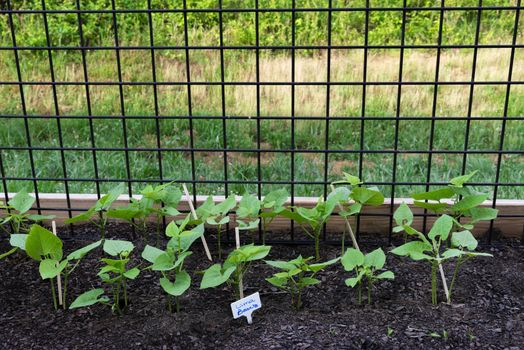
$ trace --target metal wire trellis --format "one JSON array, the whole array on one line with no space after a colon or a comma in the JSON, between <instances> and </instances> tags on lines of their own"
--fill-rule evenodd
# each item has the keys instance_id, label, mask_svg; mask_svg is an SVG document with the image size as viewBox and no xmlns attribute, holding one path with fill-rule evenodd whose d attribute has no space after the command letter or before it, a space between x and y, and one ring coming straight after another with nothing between
<instances>
[{"instance_id":1,"label":"metal wire trellis","mask_svg":"<svg viewBox=\"0 0 524 350\"><path fill-rule=\"evenodd\" d=\"M71 207L70 183L90 181L94 182L97 196L101 196L101 183L126 181L129 195L132 195L132 184L175 181L191 184L195 201L199 184L221 184L226 195L230 193L230 184L254 184L259 197L263 195L263 185L290 185L291 205L295 204L296 185L320 185L324 197L328 195L330 155L335 154L352 154L358 156L358 174L362 179L366 155L375 154L392 155L391 181L372 181L367 184L391 187L389 214L363 214L389 217L390 233L393 223L394 199L399 185L421 185L426 189L446 183L432 181L432 167L434 155L461 155L460 174L466 174L469 155L490 155L494 157L495 177L493 182L476 182L472 185L493 187L493 207L497 206L500 186L524 187L524 182L501 182L501 166L504 155L523 156L524 150L505 150L506 128L512 87L523 85L524 81L514 80L513 75L516 50L524 47L519 41L521 0L510 6L487 6L480 0L476 6L447 6L444 0L440 0L439 6L411 6L404 0L401 7L372 7L369 0L365 0L365 6L347 7L335 7L332 0L328 0L325 7L306 8L297 6L297 0L292 0L290 8L263 8L257 0L248 8L228 8L219 0L216 8L189 8L186 0L180 8L154 8L149 0L146 7L133 9L119 8L115 0L111 0L109 9L84 9L80 0L72 0L73 9L46 9L46 0L41 0L41 7L37 9L14 9L12 1L7 0L0 10L0 16L7 18L10 45L0 46L0 52L7 52L13 55L16 68L16 81L0 81L0 87L18 87L21 114L1 113L0 119L22 119L26 146L0 145L0 171L4 193L7 198L11 181L31 181L36 198L36 209L40 212L44 210L67 210L70 216L80 209ZM447 13L473 11L477 14L473 44L443 44L443 24ZM502 11L515 16L510 43L488 44L480 42L482 11ZM438 13L437 44L406 44L407 15L415 10ZM510 49L507 80L477 81L476 76L478 53L480 49ZM393 11L401 13L400 44L370 44L370 13ZM334 13L364 13L363 44L334 44L332 38L332 17ZM261 45L260 15L267 13L290 13L290 45ZM404 81L405 50L434 50L436 54L434 79L427 81ZM306 45L297 43L296 13L327 13L325 45ZM332 50L361 50L363 54L362 77L360 81L334 81L332 75ZM442 51L454 49L472 49L472 66L469 80L440 80ZM224 39L225 31L224 14L253 14L255 36L254 45L228 45ZM369 56L371 50L397 50L399 54L399 67L397 79L393 81L373 81L369 79ZM475 116L473 110L474 93L477 86L498 86L505 87L503 112L501 116ZM261 77L261 50L288 50L290 54L290 79L286 81L263 81ZM296 60L298 50L324 50L326 54L326 75L322 81L298 81ZM467 111L465 116L439 117L437 111L438 89L445 86L468 87ZM156 14L181 14L183 19L183 45L156 44L152 16ZM118 18L119 14L143 14L147 15L148 45L122 45L119 35ZM400 110L404 87L433 87L430 114L424 117L402 116ZM255 81L228 81L225 60L225 51L252 51L255 55ZM331 112L333 104L330 91L335 86L351 86L362 90L360 116L333 116ZM399 148L400 121L430 120L430 129L427 149L408 150ZM218 45L197 45L189 40L190 27L188 15L200 16L215 13L218 17ZM192 81L191 53L199 50L217 51L219 55L219 81ZM396 110L393 116L368 116L367 104L369 88L377 86L396 86ZM465 121L463 149L458 150L434 149L436 121ZM261 110L261 89L268 86L284 86L290 88L290 116L266 115ZM83 16L88 14L97 16L110 15L112 20L113 45L94 45L85 40ZM42 16L46 45L18 45L14 16L24 17L29 15ZM254 87L256 98L255 115L230 115L226 103L226 88L235 86ZM78 45L54 45L50 32L48 17L55 15L75 15L79 40ZM480 150L470 149L471 124L475 121L500 121L501 125L496 149ZM115 53L117 81L93 81L89 79L88 56L95 51L109 51ZM324 115L308 116L297 115L296 89L303 86L326 90ZM330 130L334 121L354 121L360 124L358 147L354 149L330 149ZM162 81L158 79L157 56L159 50L183 52L183 67L186 81ZM394 122L393 149L365 149L366 121ZM150 60L151 81L130 81L124 80L121 53L129 50L140 51L144 60ZM56 78L54 53L62 51L80 51L82 81L62 81ZM187 112L183 115L165 115L160 112L159 87L185 87L187 94ZM30 81L22 72L20 52L46 52L49 66L49 81ZM216 86L220 88L220 113L207 115L193 112L192 90L199 86ZM323 121L324 135L323 149L306 149L297 147L296 137L297 121ZM142 115L126 115L125 88L131 86L152 87L153 109ZM228 122L237 120L255 120L256 148L232 147L228 142ZM398 181L398 156L411 154L427 156L425 181ZM76 86L85 88L86 113L81 115L62 113L56 88L64 86ZM92 86L112 86L118 89L118 115L102 115L93 113ZM262 153L290 154L289 180L266 180L262 174ZM268 120L289 121L289 146L279 148L263 147L262 122ZM296 154L312 153L323 156L322 181L304 181L296 178ZM155 147L136 147L129 144L127 123L131 120L152 120L155 124ZM189 147L169 147L164 145L161 127L161 120L184 120L188 122L189 134ZM96 146L95 120L120 120L123 139L122 147L106 147ZM220 121L222 129L221 138L222 147L196 147L193 121ZM52 92L52 113L42 114L29 113L24 88L30 86L48 86ZM57 146L36 146L32 144L30 120L55 119L58 138ZM67 208L48 208L40 205L39 182L54 181L63 182L67 203ZM223 179L200 179L194 157L197 152L221 153ZM251 179L233 179L228 165L230 155L245 152L256 153L256 176ZM63 139L62 120L86 120L89 127L89 146L66 146ZM156 154L158 177L145 179L133 176L129 152L152 152ZM34 158L34 151L59 151L62 177L40 177ZM97 160L101 152L124 152L125 178L107 178L101 171ZM164 166L165 152L184 152L190 155L190 178L182 178L166 173ZM77 177L70 176L67 152L90 152L95 176ZM30 176L6 172L4 151L26 151L30 168ZM524 116L511 116L511 122L524 122ZM424 212L423 226L425 231L429 214ZM291 225L291 240L294 240L294 229ZM355 230L359 232L360 216ZM515 217L524 217L524 215L505 215ZM490 237L494 225L491 221Z\"/></svg>"}]
</instances>

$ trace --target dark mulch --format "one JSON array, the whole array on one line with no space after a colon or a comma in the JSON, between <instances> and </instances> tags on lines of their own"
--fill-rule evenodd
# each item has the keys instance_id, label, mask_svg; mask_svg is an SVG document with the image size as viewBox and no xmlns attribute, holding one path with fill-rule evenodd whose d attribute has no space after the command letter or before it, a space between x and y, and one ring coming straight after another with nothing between
<instances>
[{"instance_id":1,"label":"dark mulch","mask_svg":"<svg viewBox=\"0 0 524 350\"><path fill-rule=\"evenodd\" d=\"M158 275L152 272L143 272L138 279L130 284L131 303L124 316L113 315L109 309L100 305L72 311L53 311L48 282L39 278L37 264L20 254L0 262L0 324L1 328L0 347L4 349L128 349L187 349L200 348L241 349L398 349L402 348L447 349L519 349L524 347L524 248L517 241L503 240L481 248L493 254L496 258L480 258L465 265L451 305L442 303L436 306L430 304L429 267L424 264L388 255L387 267L396 273L396 280L377 284L373 292L374 300L371 305L357 306L355 291L344 286L344 281L349 275L338 265L320 274L321 284L309 289L304 298L304 310L297 312L292 311L287 296L274 289L263 280L274 271L263 263L253 266L245 281L247 294L260 290L264 308L254 313L254 324L248 326L244 318L232 320L229 303L233 301L231 290L224 288L198 290L200 277L194 274L193 285L183 299L183 311L179 314L170 314L166 309L166 299L158 283ZM99 251L88 256L70 280L70 295L74 296L100 284L97 274ZM308 256L314 252L311 246L274 246L270 255L270 259L289 259L300 254ZM65 241L65 252L85 244L98 235L93 227L76 228L76 238ZM197 241L188 266L191 271L204 269L209 265ZM113 238L130 239L131 231L127 225L111 225L109 235ZM328 246L321 249L324 259L336 257L341 247ZM383 241L369 239L361 244L368 252ZM144 243L138 240L135 257L139 256ZM451 265L446 272L451 276Z\"/></svg>"}]
</instances>

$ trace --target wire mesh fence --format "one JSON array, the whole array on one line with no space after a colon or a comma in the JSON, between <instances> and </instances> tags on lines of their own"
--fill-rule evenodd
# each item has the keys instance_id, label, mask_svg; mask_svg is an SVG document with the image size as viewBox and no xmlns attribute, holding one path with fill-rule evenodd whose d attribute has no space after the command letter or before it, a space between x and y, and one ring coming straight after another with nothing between
<instances>
[{"instance_id":1,"label":"wire mesh fence","mask_svg":"<svg viewBox=\"0 0 524 350\"><path fill-rule=\"evenodd\" d=\"M328 185L347 171L378 187L391 198L389 217L392 226L393 198L446 185L448 178L478 169L480 174L472 185L493 191L493 208L500 198L523 198L524 188L524 46L522 38L521 1L369 1L300 1L294 0L212 1L124 1L36 0L24 2L0 1L0 83L2 130L0 150L0 167L4 196L25 187L36 194L38 210L68 210L72 215L71 193L102 193L116 183L127 182L129 196L146 183L175 182L191 184L193 194L266 193L276 187L287 187L293 203L296 196L328 196ZM38 199L41 192L61 192L66 194L68 208L44 208Z\"/></svg>"}]
</instances>

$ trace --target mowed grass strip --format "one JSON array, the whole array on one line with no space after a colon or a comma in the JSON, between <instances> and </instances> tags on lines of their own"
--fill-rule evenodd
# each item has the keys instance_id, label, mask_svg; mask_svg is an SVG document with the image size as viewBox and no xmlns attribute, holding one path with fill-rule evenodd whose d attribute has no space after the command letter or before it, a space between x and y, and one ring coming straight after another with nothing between
<instances>
[{"instance_id":1,"label":"mowed grass strip","mask_svg":"<svg viewBox=\"0 0 524 350\"><path fill-rule=\"evenodd\" d=\"M398 85L366 86L365 117L394 117L399 109L398 150L428 150L431 133L434 86L405 85L397 107ZM468 116L469 85L452 84L438 86L433 138L433 150L463 151L466 140L466 121L446 118ZM257 120L226 120L227 145L223 145L223 121L194 119L193 123L194 147L201 148L257 149ZM471 115L477 117L503 117L506 92L506 85L487 84L474 86ZM524 150L524 122L510 118L524 115L524 86L513 85L510 92L504 146L504 150ZM510 56L510 49L479 49L475 81L507 81ZM329 117L361 117L363 86L344 86L332 85L330 89ZM363 50L332 50L330 78L334 82L362 82ZM473 50L442 51L438 80L446 82L466 82L471 80ZM326 117L327 87L319 85L301 85L295 87L295 115L303 117ZM435 78L436 52L405 50L403 82L432 82ZM224 59L225 82L256 82L256 59L254 51L226 51ZM368 57L368 82L394 82L398 80L400 51L395 50L370 51ZM191 82L220 82L221 64L219 50L191 50L190 54ZM227 116L255 116L257 108L256 86L251 85L225 86L225 112ZM329 130L329 150L360 150L361 120L331 120ZM291 87L279 85L264 85L260 87L261 116L291 116ZM364 120L363 141L365 150L394 150L395 120ZM202 116L222 116L222 86L199 85L191 87L192 114ZM468 150L498 150L502 121L475 120L470 122ZM291 53L285 49L260 57L260 80L266 83L291 81ZM155 116L153 86L123 86L124 111L127 116ZM121 50L123 81L152 82L151 57L149 51ZM322 151L325 147L326 120L295 120L295 148ZM183 85L162 85L157 87L159 116L188 115L187 87ZM121 116L119 86L93 85L89 87L92 115ZM96 50L87 54L89 82L113 82L118 80L115 52ZM263 149L288 150L291 146L290 120L261 120L260 142ZM325 51L319 50L310 56L296 58L296 82L311 83L326 82L327 57ZM399 154L395 173L398 182L426 182L429 154ZM126 120L127 143L130 148L157 148L156 120L152 119L130 119ZM189 119L159 119L161 147L178 149L190 147ZM60 115L88 116L85 86L58 85L57 92ZM106 118L92 120L96 148L124 148L122 120ZM261 176L263 181L290 181L291 153L261 152ZM256 181L258 164L256 152L228 152L228 180ZM56 115L50 85L32 85L23 87L28 114L42 116ZM299 152L295 154L295 181L323 181L325 157L323 153ZM172 53L157 50L155 55L157 80L161 82L183 82L187 80L184 60ZM80 52L53 52L56 81L82 82L84 78ZM363 155L363 178L372 182L389 182L393 175L393 153ZM194 152L196 180L224 180L223 152ZM162 151L163 178L186 180L191 179L191 153L187 151ZM157 180L160 176L156 151L128 151L132 178ZM29 119L31 145L38 147L59 147L57 121L53 118ZM61 123L64 147L91 147L89 119L64 119ZM99 178L122 179L127 177L124 151L96 151ZM440 182L461 173L463 154L434 154L431 159L431 182ZM20 51L23 81L50 81L48 57ZM95 178L92 151L65 151L68 178ZM63 177L60 151L32 151L38 178ZM1 150L5 172L9 177L30 177L28 150ZM497 154L472 154L467 157L466 171L480 170L475 182L494 182ZM359 154L339 152L328 155L328 181L336 179L344 172L358 173ZM4 119L0 134L1 145L27 147L23 119ZM500 183L522 182L524 178L524 154L502 156ZM0 84L1 114L22 114L18 86ZM0 81L17 81L14 58L11 52L0 51ZM524 50L517 49L512 80L524 80ZM323 194L323 185L295 185L295 195L316 196ZM92 181L71 181L69 187L70 192L93 193L96 187ZM523 198L524 188L504 186L499 189L499 198ZM41 192L64 192L64 182L38 181ZM200 193L218 194L224 191L223 184L201 184L196 187ZM395 196L405 196L425 186L396 186ZM13 192L25 187L32 190L32 182L8 181L8 190ZM230 184L229 190L235 192L256 191L256 185ZM280 185L263 185L263 192L269 191ZM392 194L390 186L380 186L386 195ZM102 192L114 184L102 183ZM421 117L416 120L402 120L406 117Z\"/></svg>"}]
</instances>

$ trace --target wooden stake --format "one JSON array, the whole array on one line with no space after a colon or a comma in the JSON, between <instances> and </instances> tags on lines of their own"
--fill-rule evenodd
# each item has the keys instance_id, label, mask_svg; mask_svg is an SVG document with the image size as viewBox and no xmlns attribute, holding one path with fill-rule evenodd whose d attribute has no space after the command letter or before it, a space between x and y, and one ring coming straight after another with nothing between
<instances>
[{"instance_id":1,"label":"wooden stake","mask_svg":"<svg viewBox=\"0 0 524 350\"><path fill-rule=\"evenodd\" d=\"M345 222L349 232L351 239L352 239L353 247L359 251L360 251L360 249L358 243L354 234L351 226L347 217L344 217ZM337 203L338 207L340 211L343 211L343 207L338 201ZM335 192L335 188L334 185L330 185L332 192Z\"/></svg>"},{"instance_id":2,"label":"wooden stake","mask_svg":"<svg viewBox=\"0 0 524 350\"><path fill-rule=\"evenodd\" d=\"M193 203L189 194L189 192L186 185L182 184L185 195L193 217L195 220L199 220L195 210ZM207 257L209 261L213 261L204 235L202 235L201 238Z\"/></svg>"},{"instance_id":3,"label":"wooden stake","mask_svg":"<svg viewBox=\"0 0 524 350\"><path fill-rule=\"evenodd\" d=\"M57 281L58 297L59 305L63 305L62 289L61 276L59 273L57 277ZM54 235L57 236L56 227L56 223L53 219L52 224L52 230ZM58 263L57 264L58 266Z\"/></svg>"},{"instance_id":4,"label":"wooden stake","mask_svg":"<svg viewBox=\"0 0 524 350\"><path fill-rule=\"evenodd\" d=\"M239 277L239 293L240 299L242 299L244 298L243 285L243 279L241 274ZM239 231L240 231L238 227L235 227L235 234L236 248L239 249L240 247L240 238Z\"/></svg>"}]
</instances>

